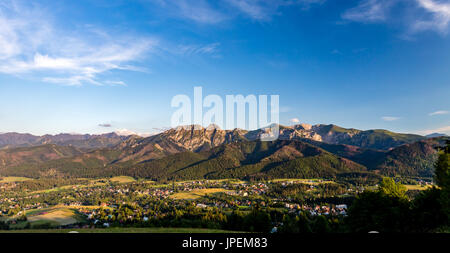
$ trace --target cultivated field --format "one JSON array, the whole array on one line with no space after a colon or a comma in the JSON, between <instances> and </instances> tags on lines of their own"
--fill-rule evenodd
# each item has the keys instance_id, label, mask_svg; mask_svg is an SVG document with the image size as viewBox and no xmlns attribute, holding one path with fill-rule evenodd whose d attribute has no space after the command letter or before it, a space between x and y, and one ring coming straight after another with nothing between
<instances>
[{"instance_id":1,"label":"cultivated field","mask_svg":"<svg viewBox=\"0 0 450 253\"><path fill-rule=\"evenodd\" d=\"M81 220L79 216L73 209L65 208L58 208L50 210L42 210L39 212L35 212L27 217L28 220L31 224L31 226L35 226L39 224L49 224L55 226L69 225L80 222Z\"/></svg>"},{"instance_id":2,"label":"cultivated field","mask_svg":"<svg viewBox=\"0 0 450 253\"><path fill-rule=\"evenodd\" d=\"M129 183L137 181L132 177L126 176L115 176L117 177L113 177L109 179L109 181L119 183Z\"/></svg>"}]
</instances>

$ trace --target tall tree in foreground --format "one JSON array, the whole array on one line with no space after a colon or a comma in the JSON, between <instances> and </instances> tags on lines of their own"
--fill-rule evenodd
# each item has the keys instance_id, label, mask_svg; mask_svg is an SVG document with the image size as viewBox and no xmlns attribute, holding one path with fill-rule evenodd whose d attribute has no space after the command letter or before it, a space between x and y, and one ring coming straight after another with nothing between
<instances>
[{"instance_id":1,"label":"tall tree in foreground","mask_svg":"<svg viewBox=\"0 0 450 253\"><path fill-rule=\"evenodd\" d=\"M413 231L422 232L429 232L438 231L441 229L448 231L450 216L450 169L449 165L450 157L449 151L450 149L450 141L447 141L446 146L439 151L439 157L435 164L435 180L438 187L433 187L423 191L415 198L412 204L412 214L415 226Z\"/></svg>"},{"instance_id":2,"label":"tall tree in foreground","mask_svg":"<svg viewBox=\"0 0 450 253\"><path fill-rule=\"evenodd\" d=\"M407 190L405 186L401 184L395 182L392 178L386 177L382 180L379 191L386 195L392 197L400 198L401 199L406 198L406 194Z\"/></svg>"},{"instance_id":3,"label":"tall tree in foreground","mask_svg":"<svg viewBox=\"0 0 450 253\"><path fill-rule=\"evenodd\" d=\"M441 151L440 149L440 154L436 164L435 179L437 184L441 189L442 192L440 197L440 201L442 205L443 212L447 215L448 220L447 221L447 225L449 224L450 216L450 140L447 140L446 145Z\"/></svg>"},{"instance_id":4,"label":"tall tree in foreground","mask_svg":"<svg viewBox=\"0 0 450 253\"><path fill-rule=\"evenodd\" d=\"M439 156L435 166L435 178L437 185L443 189L443 190L447 189L447 191L450 187L450 140L447 140L446 145L446 146L439 151Z\"/></svg>"},{"instance_id":5,"label":"tall tree in foreground","mask_svg":"<svg viewBox=\"0 0 450 253\"><path fill-rule=\"evenodd\" d=\"M349 209L349 215L347 219L347 223L351 232L367 232L371 231L388 232L407 232L409 225L409 202L405 195L405 191L404 186L397 183L391 178L384 178L377 191L366 191L358 195L354 202Z\"/></svg>"}]
</instances>

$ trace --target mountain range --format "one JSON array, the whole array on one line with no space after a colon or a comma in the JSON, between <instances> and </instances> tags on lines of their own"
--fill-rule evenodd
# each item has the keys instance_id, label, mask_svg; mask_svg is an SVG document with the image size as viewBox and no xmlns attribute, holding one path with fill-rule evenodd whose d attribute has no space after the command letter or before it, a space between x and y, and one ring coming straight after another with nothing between
<instances>
[{"instance_id":1,"label":"mountain range","mask_svg":"<svg viewBox=\"0 0 450 253\"><path fill-rule=\"evenodd\" d=\"M396 133L385 130L366 130L348 129L333 125L316 125L300 124L293 126L279 126L280 132L279 139L271 142L261 142L258 137L269 130L264 128L250 131L240 129L223 130L214 125L205 128L195 125L174 128L149 137L141 137L136 135L122 136L114 133L99 135L72 135L68 134L37 136L14 133L0 134L0 175L7 176L50 177L99 177L121 175L150 178L156 180L214 178L261 178L294 177L306 178L317 177L334 177L347 173L370 173L378 175L428 177L433 176L433 165L437 155L436 147L441 145L449 138L445 136L430 138L418 135Z\"/></svg>"},{"instance_id":2,"label":"mountain range","mask_svg":"<svg viewBox=\"0 0 450 253\"><path fill-rule=\"evenodd\" d=\"M10 148L25 147L29 147L48 144L53 144L65 146L71 146L88 149L93 148L112 147L116 145L126 139L130 136L125 136L119 135L115 133L110 133L98 135L94 135L86 134L82 135L78 134L67 134L49 135L37 136L29 134L13 133L4 133L0 135L0 149Z\"/></svg>"}]
</instances>

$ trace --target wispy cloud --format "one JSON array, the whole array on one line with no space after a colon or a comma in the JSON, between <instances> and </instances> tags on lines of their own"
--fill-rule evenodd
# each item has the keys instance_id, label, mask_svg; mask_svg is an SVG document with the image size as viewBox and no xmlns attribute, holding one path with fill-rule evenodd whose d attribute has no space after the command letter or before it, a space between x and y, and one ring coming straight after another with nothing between
<instances>
[{"instance_id":1,"label":"wispy cloud","mask_svg":"<svg viewBox=\"0 0 450 253\"><path fill-rule=\"evenodd\" d=\"M384 21L387 19L387 15L391 7L398 1L394 0L361 0L357 6L346 11L342 14L342 18L346 20L361 22L368 23Z\"/></svg>"},{"instance_id":2,"label":"wispy cloud","mask_svg":"<svg viewBox=\"0 0 450 253\"><path fill-rule=\"evenodd\" d=\"M108 128L112 127L112 125L108 123L104 123L100 124L97 126L102 127Z\"/></svg>"},{"instance_id":3,"label":"wispy cloud","mask_svg":"<svg viewBox=\"0 0 450 253\"><path fill-rule=\"evenodd\" d=\"M42 81L67 85L80 85L87 83L98 85L124 83L120 81L112 81L100 79L99 75L109 74L112 70L139 70L131 64L137 61L144 55L157 45L158 41L152 38L137 38L132 36L116 34L113 36L104 31L100 33L89 27L84 27L78 31L67 32L54 25L51 19L51 15L38 7L29 7L16 2L7 2L0 5L0 72L5 74L22 75L32 74L36 76L41 76Z\"/></svg>"},{"instance_id":4,"label":"wispy cloud","mask_svg":"<svg viewBox=\"0 0 450 253\"><path fill-rule=\"evenodd\" d=\"M236 8L241 12L247 16L254 20L261 21L266 21L271 20L272 16L280 14L279 9L280 7L289 6L300 6L304 9L308 9L311 5L316 4L321 4L325 2L325 0L299 0L295 1L289 0L226 0L227 3Z\"/></svg>"},{"instance_id":5,"label":"wispy cloud","mask_svg":"<svg viewBox=\"0 0 450 253\"><path fill-rule=\"evenodd\" d=\"M251 0L228 0L229 3L251 18L257 20L268 20L271 16L275 12L277 8L271 8L267 5L271 2L270 1L264 2L265 1Z\"/></svg>"},{"instance_id":6,"label":"wispy cloud","mask_svg":"<svg viewBox=\"0 0 450 253\"><path fill-rule=\"evenodd\" d=\"M219 50L220 43L209 43L211 44L201 45L179 45L177 48L176 53L177 53L184 56L199 55L204 55L206 54L211 55L216 54L220 51Z\"/></svg>"},{"instance_id":7,"label":"wispy cloud","mask_svg":"<svg viewBox=\"0 0 450 253\"><path fill-rule=\"evenodd\" d=\"M387 121L395 121L401 119L398 117L388 116L385 116L381 117L382 120Z\"/></svg>"},{"instance_id":8,"label":"wispy cloud","mask_svg":"<svg viewBox=\"0 0 450 253\"><path fill-rule=\"evenodd\" d=\"M152 0L152 2L160 7L164 8L172 17L190 20L202 24L215 24L220 23L227 19L228 19L227 15L216 9L207 2L209 1L201 0L197 0L194 2L186 0Z\"/></svg>"},{"instance_id":9,"label":"wispy cloud","mask_svg":"<svg viewBox=\"0 0 450 253\"><path fill-rule=\"evenodd\" d=\"M127 84L125 82L121 81L112 81L108 80L103 83L113 86L127 86Z\"/></svg>"},{"instance_id":10,"label":"wispy cloud","mask_svg":"<svg viewBox=\"0 0 450 253\"><path fill-rule=\"evenodd\" d=\"M273 16L281 14L280 9L281 7L290 6L296 6L307 10L311 5L324 3L327 0L222 0L218 1L196 0L195 2L187 0L151 0L152 3L159 7L164 9L165 14L172 18L187 20L206 25L212 25L219 24L234 18L236 11L253 20L260 21L270 21Z\"/></svg>"},{"instance_id":11,"label":"wispy cloud","mask_svg":"<svg viewBox=\"0 0 450 253\"><path fill-rule=\"evenodd\" d=\"M419 20L414 24L413 29L415 31L430 30L434 30L439 32L443 34L448 34L448 28L450 21L450 3L448 2L444 3L439 1L431 0L417 0L418 4L429 13L432 15L429 18L424 20Z\"/></svg>"},{"instance_id":12,"label":"wispy cloud","mask_svg":"<svg viewBox=\"0 0 450 253\"><path fill-rule=\"evenodd\" d=\"M345 11L341 16L343 20L365 23L382 23L393 24L393 23L404 28L402 38L409 38L418 32L430 30L438 32L444 35L448 33L450 21L450 5L449 1L431 0L361 0L358 5ZM394 15L390 14L393 8L397 8Z\"/></svg>"},{"instance_id":13,"label":"wispy cloud","mask_svg":"<svg viewBox=\"0 0 450 253\"><path fill-rule=\"evenodd\" d=\"M450 112L448 111L442 110L438 110L440 111L436 111L428 114L430 115L428 116L440 115L449 114Z\"/></svg>"},{"instance_id":14,"label":"wispy cloud","mask_svg":"<svg viewBox=\"0 0 450 253\"><path fill-rule=\"evenodd\" d=\"M186 43L176 44L172 42L167 40L163 40L160 46L157 47L155 54L157 54L160 58L164 59L169 60L173 57L176 59L182 58L187 59L187 58L192 59L196 57L201 57L220 58L222 57L220 49L220 43Z\"/></svg>"}]
</instances>

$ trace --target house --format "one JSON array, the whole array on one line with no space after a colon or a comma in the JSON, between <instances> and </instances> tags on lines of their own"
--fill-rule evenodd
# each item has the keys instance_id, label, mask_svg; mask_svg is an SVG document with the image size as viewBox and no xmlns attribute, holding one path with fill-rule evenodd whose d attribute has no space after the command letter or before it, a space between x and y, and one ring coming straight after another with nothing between
<instances>
[{"instance_id":1,"label":"house","mask_svg":"<svg viewBox=\"0 0 450 253\"><path fill-rule=\"evenodd\" d=\"M207 206L207 205L200 203L195 206L198 208L206 208Z\"/></svg>"},{"instance_id":2,"label":"house","mask_svg":"<svg viewBox=\"0 0 450 253\"><path fill-rule=\"evenodd\" d=\"M345 204L339 204L341 205L336 205L336 208L339 209L347 209L347 205Z\"/></svg>"}]
</instances>

